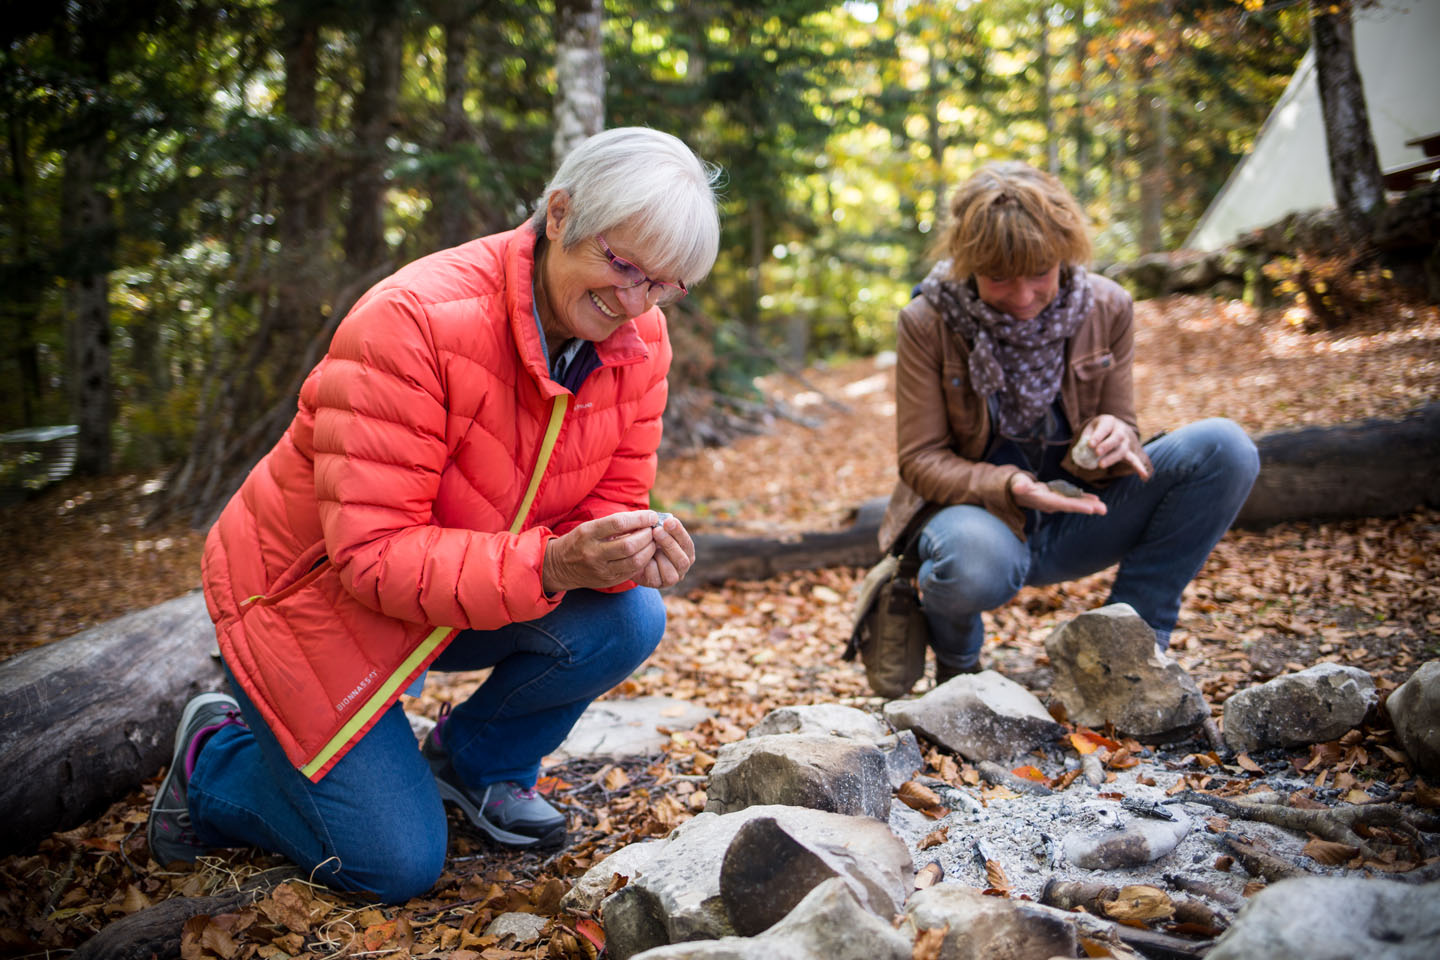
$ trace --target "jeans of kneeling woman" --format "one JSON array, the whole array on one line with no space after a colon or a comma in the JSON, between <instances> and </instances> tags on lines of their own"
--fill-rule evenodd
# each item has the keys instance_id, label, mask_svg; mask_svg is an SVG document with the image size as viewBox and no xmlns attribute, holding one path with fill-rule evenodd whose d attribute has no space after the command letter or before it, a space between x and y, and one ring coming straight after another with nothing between
<instances>
[{"instance_id":1,"label":"jeans of kneeling woman","mask_svg":"<svg viewBox=\"0 0 1440 960\"><path fill-rule=\"evenodd\" d=\"M246 724L221 726L200 751L189 785L189 808L197 838L211 846L253 846L288 857L316 881L344 890L365 891L386 902L399 903L429 891L442 872L447 848L447 821L436 782L400 704L394 703L318 784L292 767L255 707L230 678ZM589 703L627 678L653 651L664 633L665 609L657 590L636 588L616 595L575 589L547 616L494 631L462 631L430 668L439 671L494 669L471 697L453 709L446 720L446 744L458 773L470 788L503 781L534 785L542 758L561 744Z\"/></svg>"},{"instance_id":2,"label":"jeans of kneeling woman","mask_svg":"<svg viewBox=\"0 0 1440 960\"><path fill-rule=\"evenodd\" d=\"M951 669L971 669L978 661L984 635L981 613L1007 604L1023 586L1070 581L1120 564L1107 603L1128 603L1154 629L1160 648L1165 648L1177 620L1182 594L1241 508L1259 471L1258 452L1246 433L1230 420L1215 418L1193 423L1150 442L1144 447L1156 470L1149 482L1130 474L1094 491L1108 507L1104 516L1063 513L1034 514L1026 541L1017 538L1005 524L978 505L944 507L925 524L918 541L920 590L937 660ZM1040 481L1054 479L1041 472Z\"/></svg>"}]
</instances>

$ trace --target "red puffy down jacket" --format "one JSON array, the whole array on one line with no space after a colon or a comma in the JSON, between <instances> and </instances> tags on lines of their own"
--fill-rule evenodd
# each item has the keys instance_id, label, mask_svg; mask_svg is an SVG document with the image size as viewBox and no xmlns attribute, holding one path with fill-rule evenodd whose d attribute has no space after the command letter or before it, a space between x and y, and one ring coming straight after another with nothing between
<instances>
[{"instance_id":1,"label":"red puffy down jacket","mask_svg":"<svg viewBox=\"0 0 1440 960\"><path fill-rule=\"evenodd\" d=\"M442 650L459 628L489 629L541 617L560 601L542 590L542 564L546 542L588 519L649 506L671 353L662 312L653 308L596 345L600 364L573 394L550 379L537 334L532 292L535 234L527 227L440 252L411 263L367 292L340 324L327 354L302 385L298 413L283 438L251 472L208 535L203 560L203 586L224 659L298 769L317 782ZM553 452L525 517L516 519L548 431L553 435Z\"/></svg>"}]
</instances>

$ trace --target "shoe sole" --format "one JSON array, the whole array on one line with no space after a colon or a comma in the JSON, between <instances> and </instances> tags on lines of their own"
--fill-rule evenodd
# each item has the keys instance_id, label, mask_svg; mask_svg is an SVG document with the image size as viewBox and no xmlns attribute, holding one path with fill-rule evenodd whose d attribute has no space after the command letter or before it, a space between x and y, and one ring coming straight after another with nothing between
<instances>
[{"instance_id":1,"label":"shoe sole","mask_svg":"<svg viewBox=\"0 0 1440 960\"><path fill-rule=\"evenodd\" d=\"M171 761L165 776L157 787L147 824L146 839L153 856L156 850L156 839L154 831L155 812L167 794L176 771L184 762L188 744L182 744L181 739L186 728L201 708L217 702L233 703L233 697L215 691L197 696L187 703L177 724L173 739L174 745ZM185 862L194 862L193 858Z\"/></svg>"},{"instance_id":2,"label":"shoe sole","mask_svg":"<svg viewBox=\"0 0 1440 960\"><path fill-rule=\"evenodd\" d=\"M436 783L442 799L459 807L472 824L498 843L508 847L520 849L530 848L551 849L563 846L567 830L563 824L541 837L534 837L503 830L485 818L479 809L465 795L445 782L437 779Z\"/></svg>"}]
</instances>

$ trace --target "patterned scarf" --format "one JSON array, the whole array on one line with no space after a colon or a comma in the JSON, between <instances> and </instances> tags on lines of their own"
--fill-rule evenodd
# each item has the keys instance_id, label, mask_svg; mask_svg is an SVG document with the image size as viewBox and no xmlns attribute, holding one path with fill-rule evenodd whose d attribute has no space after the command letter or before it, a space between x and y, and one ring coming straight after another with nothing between
<instances>
[{"instance_id":1,"label":"patterned scarf","mask_svg":"<svg viewBox=\"0 0 1440 960\"><path fill-rule=\"evenodd\" d=\"M1057 297L1032 320L1017 320L982 301L968 280L957 282L950 277L951 261L940 260L920 285L921 293L952 329L970 346L968 366L972 385L985 399L995 395L999 433L1013 437L1027 437L1035 431L1059 390L1064 364L1065 346L1090 310L1092 296L1084 268L1077 265L1063 271Z\"/></svg>"}]
</instances>

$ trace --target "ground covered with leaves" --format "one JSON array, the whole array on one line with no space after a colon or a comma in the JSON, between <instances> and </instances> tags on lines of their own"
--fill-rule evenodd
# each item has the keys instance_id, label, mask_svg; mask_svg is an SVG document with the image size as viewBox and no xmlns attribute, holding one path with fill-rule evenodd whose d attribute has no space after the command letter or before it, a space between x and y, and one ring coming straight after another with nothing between
<instances>
[{"instance_id":1,"label":"ground covered with leaves","mask_svg":"<svg viewBox=\"0 0 1440 960\"><path fill-rule=\"evenodd\" d=\"M569 814L573 843L550 858L502 851L454 819L447 871L430 895L398 907L369 904L292 879L247 908L189 923L182 950L186 958L379 956L594 957L604 940L597 919L563 913L558 900L573 879L611 849L664 834L705 806L704 778L718 749L778 705L830 701L871 706L861 668L839 660L860 569L839 568L704 588L668 597L669 631L656 655L613 695L663 694L704 704L717 714L694 731L676 731L657 757L614 764L577 760L547 767L541 786ZM1215 706L1236 689L1325 660L1355 665L1372 672L1383 695L1440 650L1440 511L1420 510L1382 519L1283 524L1261 532L1231 531L1190 588L1171 649ZM1170 298L1137 305L1137 401L1146 434L1206 416L1230 416L1253 434L1276 428L1397 415L1440 398L1440 308L1387 300L1363 323L1337 331L1307 332L1302 314L1192 298ZM765 381L761 387L789 411L761 435L663 463L655 500L696 529L775 536L842 526L859 502L888 493L894 478L893 368L865 359ZM144 524L153 489L150 478L131 477L104 484L69 482L1 515L0 658L195 588L202 536L178 526L155 528ZM47 839L32 853L0 859L0 955L37 956L74 949L107 924L170 898L229 891L277 861L248 850L206 859L194 870L166 870L149 860L143 831L154 779L90 823ZM1333 744L1228 765L1197 751L1185 788L1233 795L1278 763L1353 802L1379 796L1424 807L1437 804L1435 785L1416 779L1379 719ZM1108 573L1071 583L1027 590L990 620L986 662L1039 690L1049 677L1042 639L1061 622L1104 601ZM508 910L534 913L550 921L538 943L522 948L484 933L491 918ZM482 675L452 675L433 680L411 710L428 713L465 696ZM960 784L974 776L955 757L930 749L927 774ZM1376 870L1415 866L1402 848ZM1117 744L1106 763L1123 768L1129 746Z\"/></svg>"}]
</instances>

